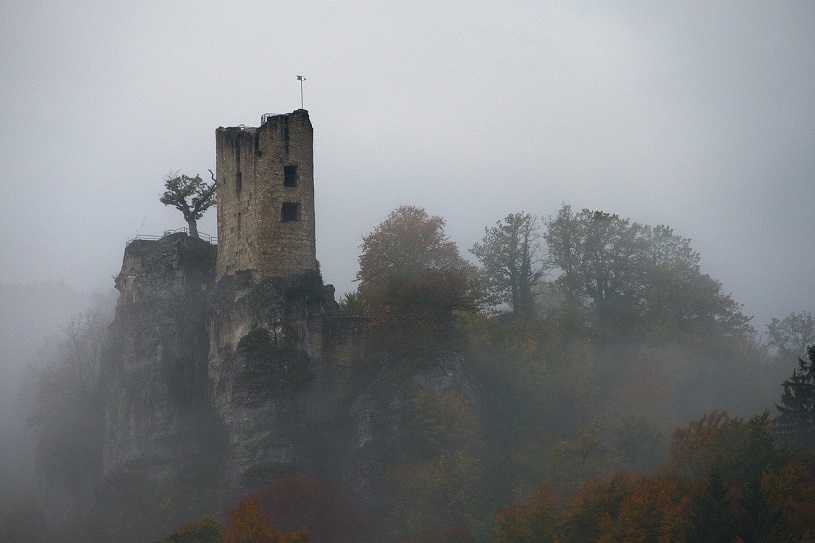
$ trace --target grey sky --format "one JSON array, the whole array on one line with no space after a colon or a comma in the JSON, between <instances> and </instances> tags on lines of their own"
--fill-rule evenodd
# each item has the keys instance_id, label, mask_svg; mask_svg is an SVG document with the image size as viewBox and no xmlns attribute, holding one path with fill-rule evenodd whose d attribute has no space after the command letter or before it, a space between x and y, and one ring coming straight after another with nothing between
<instances>
[{"instance_id":1,"label":"grey sky","mask_svg":"<svg viewBox=\"0 0 815 543\"><path fill-rule=\"evenodd\" d=\"M0 282L61 279L81 288L108 288L119 269L125 241L139 234L155 234L184 225L181 214L158 203L164 176L174 170L205 176L214 165L214 130L219 126L258 125L263 112L288 112L300 106L297 74L305 74L305 103L315 129L318 255L326 281L336 284L340 293L352 289L360 239L400 203L416 204L447 219L448 232L464 252L482 237L484 227L515 211L552 216L563 202L606 211L649 224L665 223L693 241L704 266L760 323L792 311L815 310L815 221L810 207L815 200L815 2L798 2L364 2L25 2L5 0L0 6L0 106L4 127L0 141L0 218ZM215 234L215 212L208 213L199 229Z\"/></svg>"}]
</instances>

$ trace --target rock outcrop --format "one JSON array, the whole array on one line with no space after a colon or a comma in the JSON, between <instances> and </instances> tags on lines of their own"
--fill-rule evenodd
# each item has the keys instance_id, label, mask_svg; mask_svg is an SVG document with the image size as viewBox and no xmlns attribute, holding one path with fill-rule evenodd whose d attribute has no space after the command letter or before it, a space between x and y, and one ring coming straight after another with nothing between
<instances>
[{"instance_id":1,"label":"rock outcrop","mask_svg":"<svg viewBox=\"0 0 815 543\"><path fill-rule=\"evenodd\" d=\"M404 430L410 426L414 399L421 389L438 393L451 389L477 403L474 385L465 376L460 353L451 352L425 359L421 365L394 365L386 359L366 359L364 353L365 319L338 316L332 287L324 285L318 272L312 271L254 282L250 271L215 280L215 247L182 234L173 234L156 241L135 240L127 246L121 273L115 281L120 294L103 376L106 393L104 472L107 478L123 473L158 482L170 480L208 454L218 467L223 501L228 503L276 477L300 471L340 481L367 514L376 515L383 476L388 466L400 460L406 447Z\"/></svg>"},{"instance_id":2,"label":"rock outcrop","mask_svg":"<svg viewBox=\"0 0 815 543\"><path fill-rule=\"evenodd\" d=\"M209 449L223 432L209 402L211 388L207 373L211 300L214 283L215 246L182 233L167 235L159 240L134 240L126 247L122 269L116 280L116 287L120 292L102 376L105 395L105 420L104 475L117 471L137 471L158 480L178 471L184 462Z\"/></svg>"}]
</instances>

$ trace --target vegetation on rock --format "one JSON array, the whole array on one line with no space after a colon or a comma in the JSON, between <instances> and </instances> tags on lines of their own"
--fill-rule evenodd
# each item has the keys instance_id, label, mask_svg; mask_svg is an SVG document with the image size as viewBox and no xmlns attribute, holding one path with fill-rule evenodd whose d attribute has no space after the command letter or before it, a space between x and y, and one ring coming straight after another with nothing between
<instances>
[{"instance_id":1,"label":"vegetation on rock","mask_svg":"<svg viewBox=\"0 0 815 543\"><path fill-rule=\"evenodd\" d=\"M189 234L193 237L198 238L197 222L203 215L206 210L217 203L216 194L216 184L214 176L211 185L204 182L199 175L192 177L183 174L179 175L176 173L167 175L165 179L165 191L160 198L161 203L175 207L182 212L184 219L188 223Z\"/></svg>"},{"instance_id":2,"label":"vegetation on rock","mask_svg":"<svg viewBox=\"0 0 815 543\"><path fill-rule=\"evenodd\" d=\"M738 303L701 269L699 253L669 227L638 224L608 213L564 207L538 231L535 216L514 213L487 230L474 250L482 269L467 264L444 232L445 221L413 206L402 206L362 240L358 289L343 299L342 314L366 322L363 347L326 362L308 357L302 321L291 322L287 311L315 317L326 300L319 274L293 282L265 281L243 300L259 318L228 352L235 364L234 383L248 399L255 391L278 410L291 412L291 459L257 458L255 477L262 483L240 502L222 526L213 516L173 529L217 508L223 465L155 485L121 475L98 490L97 503L63 534L65 542L98 539L134 541L169 533L164 541L351 541L420 542L809 541L815 536L815 458L811 449L814 348L790 376L784 360L811 340L806 312L773 322L769 346L760 342ZM86 352L81 326L75 341L31 380L41 401L31 413L44 468L63 486L100 468L100 439L91 431L81 445L69 443L60 428L83 436L89 421L100 421L97 405L88 419L77 406L95 405L97 380L73 354ZM235 286L224 297L236 301L246 285ZM777 402L781 416L774 419L767 410Z\"/></svg>"}]
</instances>

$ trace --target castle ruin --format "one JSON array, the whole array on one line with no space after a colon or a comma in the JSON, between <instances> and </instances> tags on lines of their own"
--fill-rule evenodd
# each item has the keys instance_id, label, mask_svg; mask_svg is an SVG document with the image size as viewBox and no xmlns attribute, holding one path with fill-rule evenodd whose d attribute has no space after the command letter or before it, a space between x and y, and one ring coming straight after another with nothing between
<instances>
[{"instance_id":1,"label":"castle ruin","mask_svg":"<svg viewBox=\"0 0 815 543\"><path fill-rule=\"evenodd\" d=\"M227 495L238 496L265 481L298 468L331 464L323 455L327 443L344 443L343 424L336 421L351 373L349 362L362 354L365 319L338 316L333 287L323 283L316 260L313 155L313 130L306 109L284 114L263 116L259 127L221 127L216 130L216 164L218 245L177 232L155 240L135 240L128 244L116 285L120 294L104 371L106 412L103 470L106 477L127 472L152 481L166 482L185 469L217 469Z\"/></svg>"},{"instance_id":2,"label":"castle ruin","mask_svg":"<svg viewBox=\"0 0 815 543\"><path fill-rule=\"evenodd\" d=\"M217 211L218 233L217 280L243 272L251 272L253 281L274 277L285 277L317 269L315 237L313 153L313 130L306 110L300 109L288 114L266 114L262 118L260 127L221 127L216 130L216 173L218 200Z\"/></svg>"}]
</instances>

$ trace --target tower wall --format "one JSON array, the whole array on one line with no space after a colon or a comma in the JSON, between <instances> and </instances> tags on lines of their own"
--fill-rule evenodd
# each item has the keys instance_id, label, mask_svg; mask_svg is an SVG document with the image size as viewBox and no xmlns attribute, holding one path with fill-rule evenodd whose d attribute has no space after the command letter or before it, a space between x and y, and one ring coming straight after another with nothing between
<instances>
[{"instance_id":1,"label":"tower wall","mask_svg":"<svg viewBox=\"0 0 815 543\"><path fill-rule=\"evenodd\" d=\"M296 274L317 269L315 238L313 163L313 132L307 110L297 110L288 114L265 116L261 127L221 127L216 130L216 177L218 188L218 251L216 272L218 279L244 271L251 271L253 281Z\"/></svg>"}]
</instances>

